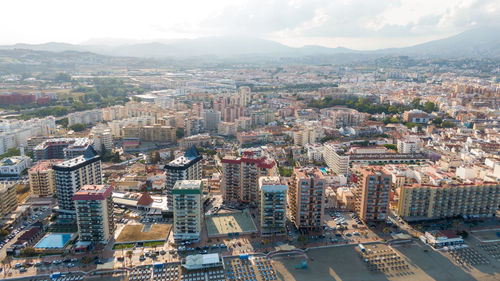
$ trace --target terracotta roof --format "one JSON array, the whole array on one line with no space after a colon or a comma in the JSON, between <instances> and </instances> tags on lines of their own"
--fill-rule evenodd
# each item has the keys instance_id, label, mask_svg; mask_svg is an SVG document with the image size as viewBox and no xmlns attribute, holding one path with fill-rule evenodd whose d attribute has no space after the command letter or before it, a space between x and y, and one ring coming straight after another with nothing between
<instances>
[{"instance_id":1,"label":"terracotta roof","mask_svg":"<svg viewBox=\"0 0 500 281\"><path fill-rule=\"evenodd\" d=\"M137 204L138 205L148 206L149 205L154 201L148 193L144 192L138 201Z\"/></svg>"}]
</instances>

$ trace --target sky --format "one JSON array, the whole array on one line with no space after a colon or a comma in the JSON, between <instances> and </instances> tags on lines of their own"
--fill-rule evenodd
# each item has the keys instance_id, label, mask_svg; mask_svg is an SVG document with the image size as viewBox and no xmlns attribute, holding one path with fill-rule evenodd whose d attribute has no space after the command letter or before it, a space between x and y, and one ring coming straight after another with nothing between
<instances>
[{"instance_id":1,"label":"sky","mask_svg":"<svg viewBox=\"0 0 500 281\"><path fill-rule=\"evenodd\" d=\"M0 44L62 42L77 44L84 43L131 43L143 41L166 41L174 39L216 36L236 36L255 37L272 40L291 46L318 45L333 47L341 46L361 50L408 46L453 35L476 27L500 25L500 0L291 0L156 0L119 0L2 0L0 4Z\"/></svg>"}]
</instances>

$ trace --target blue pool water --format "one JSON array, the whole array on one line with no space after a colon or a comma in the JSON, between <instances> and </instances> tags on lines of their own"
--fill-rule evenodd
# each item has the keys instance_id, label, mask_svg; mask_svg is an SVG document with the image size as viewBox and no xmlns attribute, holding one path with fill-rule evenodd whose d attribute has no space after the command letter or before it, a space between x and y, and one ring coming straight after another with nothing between
<instances>
[{"instance_id":1,"label":"blue pool water","mask_svg":"<svg viewBox=\"0 0 500 281\"><path fill-rule=\"evenodd\" d=\"M35 246L35 248L44 249L59 249L64 247L70 239L71 239L72 235L71 233L52 233L48 234L39 241Z\"/></svg>"},{"instance_id":2,"label":"blue pool water","mask_svg":"<svg viewBox=\"0 0 500 281\"><path fill-rule=\"evenodd\" d=\"M326 170L326 168L318 168L324 173L328 172Z\"/></svg>"}]
</instances>

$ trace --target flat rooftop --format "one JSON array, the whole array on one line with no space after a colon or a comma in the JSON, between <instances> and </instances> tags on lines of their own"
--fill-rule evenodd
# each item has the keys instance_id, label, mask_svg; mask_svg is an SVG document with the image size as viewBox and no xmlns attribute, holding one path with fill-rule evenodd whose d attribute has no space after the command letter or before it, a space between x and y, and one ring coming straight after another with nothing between
<instances>
[{"instance_id":1,"label":"flat rooftop","mask_svg":"<svg viewBox=\"0 0 500 281\"><path fill-rule=\"evenodd\" d=\"M248 210L243 210L243 211L223 213L220 213L204 217L207 229L208 235L210 237L225 236L229 234L238 233L244 234L249 233L254 233L258 231L253 220Z\"/></svg>"}]
</instances>

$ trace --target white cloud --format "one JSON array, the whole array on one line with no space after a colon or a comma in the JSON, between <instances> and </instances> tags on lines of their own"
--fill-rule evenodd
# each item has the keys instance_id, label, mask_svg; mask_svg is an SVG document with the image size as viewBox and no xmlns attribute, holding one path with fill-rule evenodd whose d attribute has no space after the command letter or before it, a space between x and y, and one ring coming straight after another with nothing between
<instances>
[{"instance_id":1,"label":"white cloud","mask_svg":"<svg viewBox=\"0 0 500 281\"><path fill-rule=\"evenodd\" d=\"M360 49L365 49L409 45L457 33L472 27L490 25L500 25L500 2L496 0L337 0L202 0L164 1L144 0L140 1L124 0L74 0L70 1L64 0L3 0L1 6L3 12L0 18L0 44L10 44L20 42L39 43L51 41L78 43L91 38L122 38L147 40L181 38L191 38L203 36L226 35L252 36L266 38L297 46L311 44L321 44L334 47L340 45Z\"/></svg>"}]
</instances>

